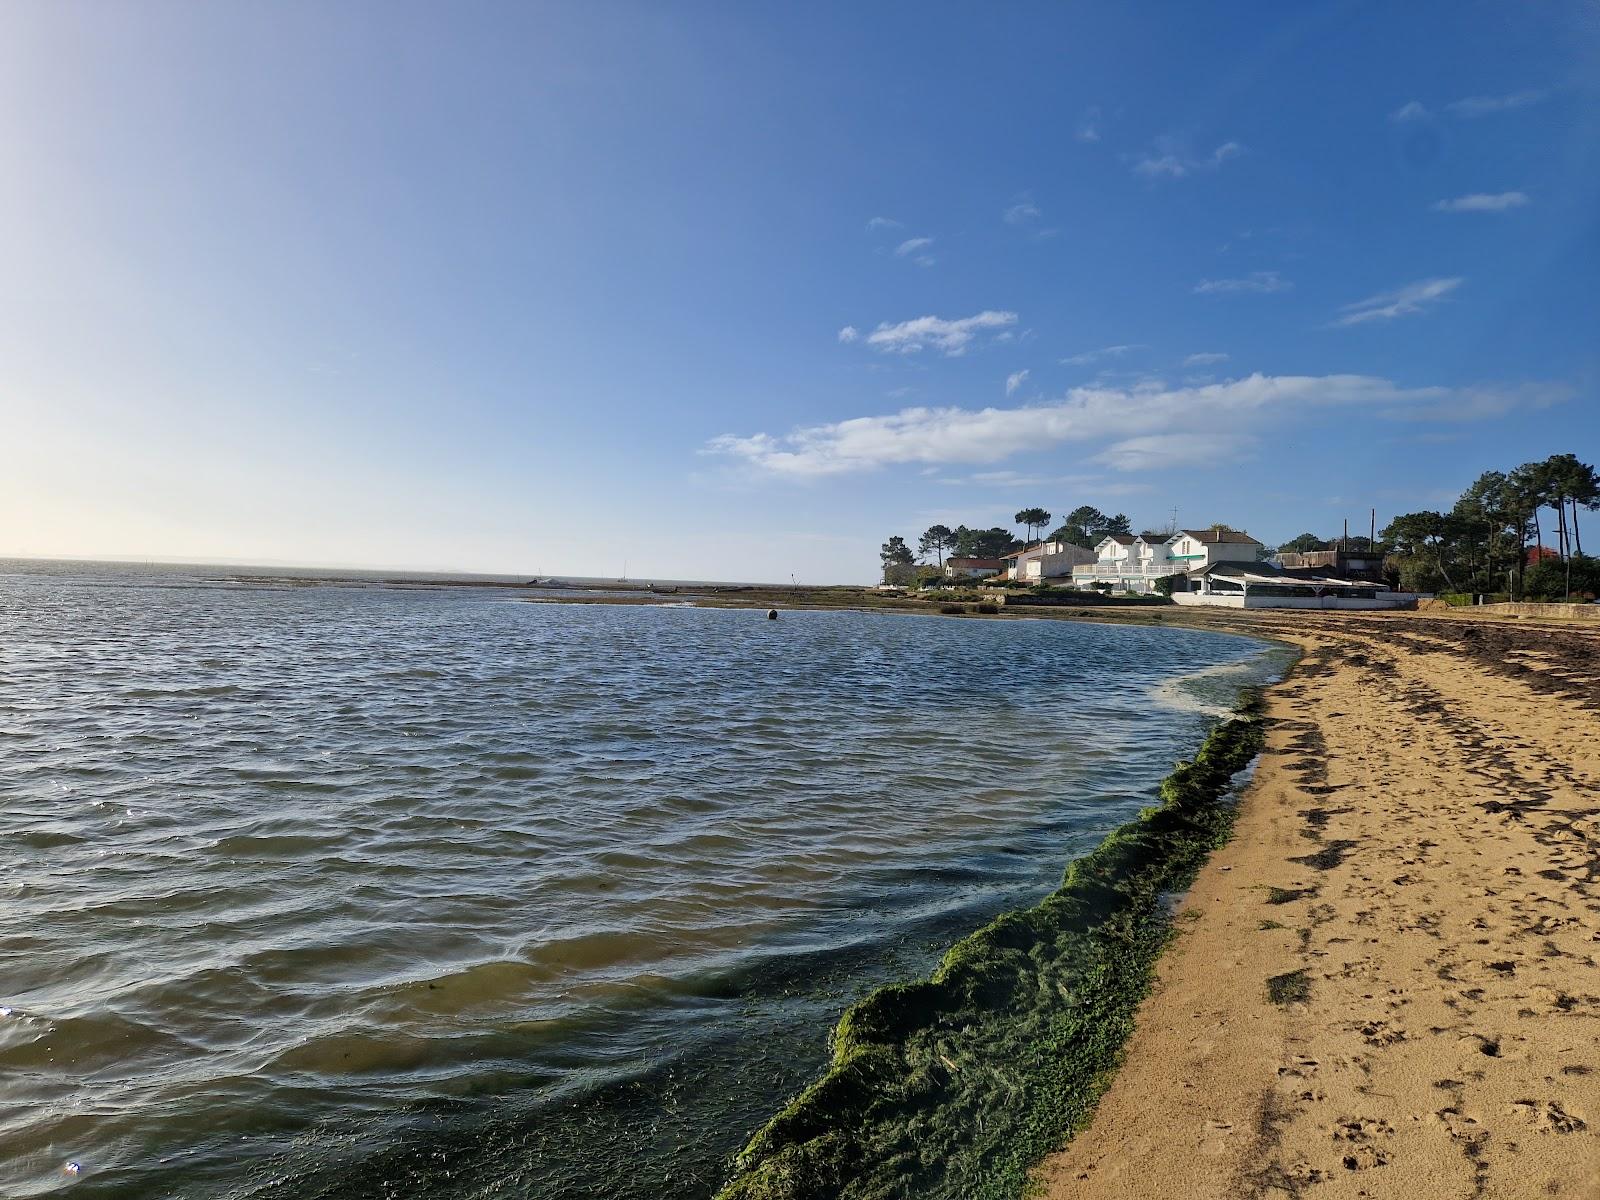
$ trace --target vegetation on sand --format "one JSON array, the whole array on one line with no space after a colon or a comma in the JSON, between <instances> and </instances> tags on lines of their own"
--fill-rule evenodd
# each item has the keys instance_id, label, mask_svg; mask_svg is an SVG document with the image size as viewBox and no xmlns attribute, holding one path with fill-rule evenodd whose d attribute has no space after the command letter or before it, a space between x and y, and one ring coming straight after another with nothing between
<instances>
[{"instance_id":1,"label":"vegetation on sand","mask_svg":"<svg viewBox=\"0 0 1600 1200\"><path fill-rule=\"evenodd\" d=\"M1007 1200L1022 1195L1031 1166L1084 1125L1118 1064L1137 1006L1150 985L1155 960L1173 931L1167 894L1188 884L1209 852L1228 838L1234 813L1224 798L1232 778L1258 752L1262 721L1255 701L1244 714L1216 728L1192 762L1180 763L1160 787L1161 802L1111 834L1095 851L1069 865L1062 886L1034 908L1005 914L952 947L930 979L882 987L846 1012L833 1034L833 1058L827 1072L758 1132L734 1162L735 1175L718 1200Z\"/></svg>"}]
</instances>

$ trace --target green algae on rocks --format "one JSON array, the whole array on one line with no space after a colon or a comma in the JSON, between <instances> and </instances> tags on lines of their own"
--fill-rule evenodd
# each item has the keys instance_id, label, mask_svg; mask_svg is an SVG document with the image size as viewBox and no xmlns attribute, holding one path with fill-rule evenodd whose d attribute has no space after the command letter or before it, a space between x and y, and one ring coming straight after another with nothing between
<instances>
[{"instance_id":1,"label":"green algae on rocks","mask_svg":"<svg viewBox=\"0 0 1600 1200\"><path fill-rule=\"evenodd\" d=\"M880 987L846 1012L834 1030L830 1068L754 1136L734 1160L732 1178L717 1200L1009 1200L1022 1195L1030 1168L1084 1126L1118 1065L1138 1005L1150 987L1156 958L1173 932L1169 894L1188 885L1209 853L1227 840L1234 820L1228 785L1260 750L1263 722L1259 696L1253 694L1237 716L1215 727L1192 762L1181 762L1160 786L1160 802L1110 834L1094 851L1070 864L1060 887L1034 908L1006 913L954 945L929 979Z\"/></svg>"}]
</instances>

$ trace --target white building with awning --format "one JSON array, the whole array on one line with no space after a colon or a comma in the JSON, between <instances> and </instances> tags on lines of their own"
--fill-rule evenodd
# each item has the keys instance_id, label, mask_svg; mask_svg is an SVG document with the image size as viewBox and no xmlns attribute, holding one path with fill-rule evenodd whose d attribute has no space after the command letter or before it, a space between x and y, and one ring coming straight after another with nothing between
<instances>
[{"instance_id":1,"label":"white building with awning","mask_svg":"<svg viewBox=\"0 0 1600 1200\"><path fill-rule=\"evenodd\" d=\"M1286 569L1263 563L1218 562L1184 576L1182 590L1175 589L1171 597L1177 604L1245 608L1352 609L1388 609L1412 606L1417 598L1414 594L1394 592L1384 583L1339 577L1312 569Z\"/></svg>"}]
</instances>

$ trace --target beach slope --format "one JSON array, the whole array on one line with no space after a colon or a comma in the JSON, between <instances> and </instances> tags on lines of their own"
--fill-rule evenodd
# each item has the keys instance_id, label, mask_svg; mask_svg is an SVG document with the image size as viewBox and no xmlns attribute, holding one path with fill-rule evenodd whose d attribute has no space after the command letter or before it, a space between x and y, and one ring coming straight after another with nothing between
<instances>
[{"instance_id":1,"label":"beach slope","mask_svg":"<svg viewBox=\"0 0 1600 1200\"><path fill-rule=\"evenodd\" d=\"M1124 1065L1087 1128L1036 1173L1044 1194L1056 1200L1229 1197L1600 1197L1600 638L1595 633L1405 615L1289 614L1252 619L1253 630L1301 645L1306 654L1289 679L1270 692L1268 742L1230 844L1213 857L1179 913L1180 938L1162 961L1156 988L1140 1009Z\"/></svg>"}]
</instances>

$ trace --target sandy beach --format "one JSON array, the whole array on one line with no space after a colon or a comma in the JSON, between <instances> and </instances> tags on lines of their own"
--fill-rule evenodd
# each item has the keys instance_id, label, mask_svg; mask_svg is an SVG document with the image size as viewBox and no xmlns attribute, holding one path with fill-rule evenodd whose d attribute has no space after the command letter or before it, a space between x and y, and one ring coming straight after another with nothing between
<instances>
[{"instance_id":1,"label":"sandy beach","mask_svg":"<svg viewBox=\"0 0 1600 1200\"><path fill-rule=\"evenodd\" d=\"M1180 909L1178 939L1164 956L1120 1071L1089 1126L1037 1172L1050 1200L1241 1197L1600 1197L1600 679L1600 630L1427 615L1291 614L1234 617L1232 625L1301 645L1305 655L1289 679L1269 692L1267 743L1230 844L1215 855Z\"/></svg>"}]
</instances>

